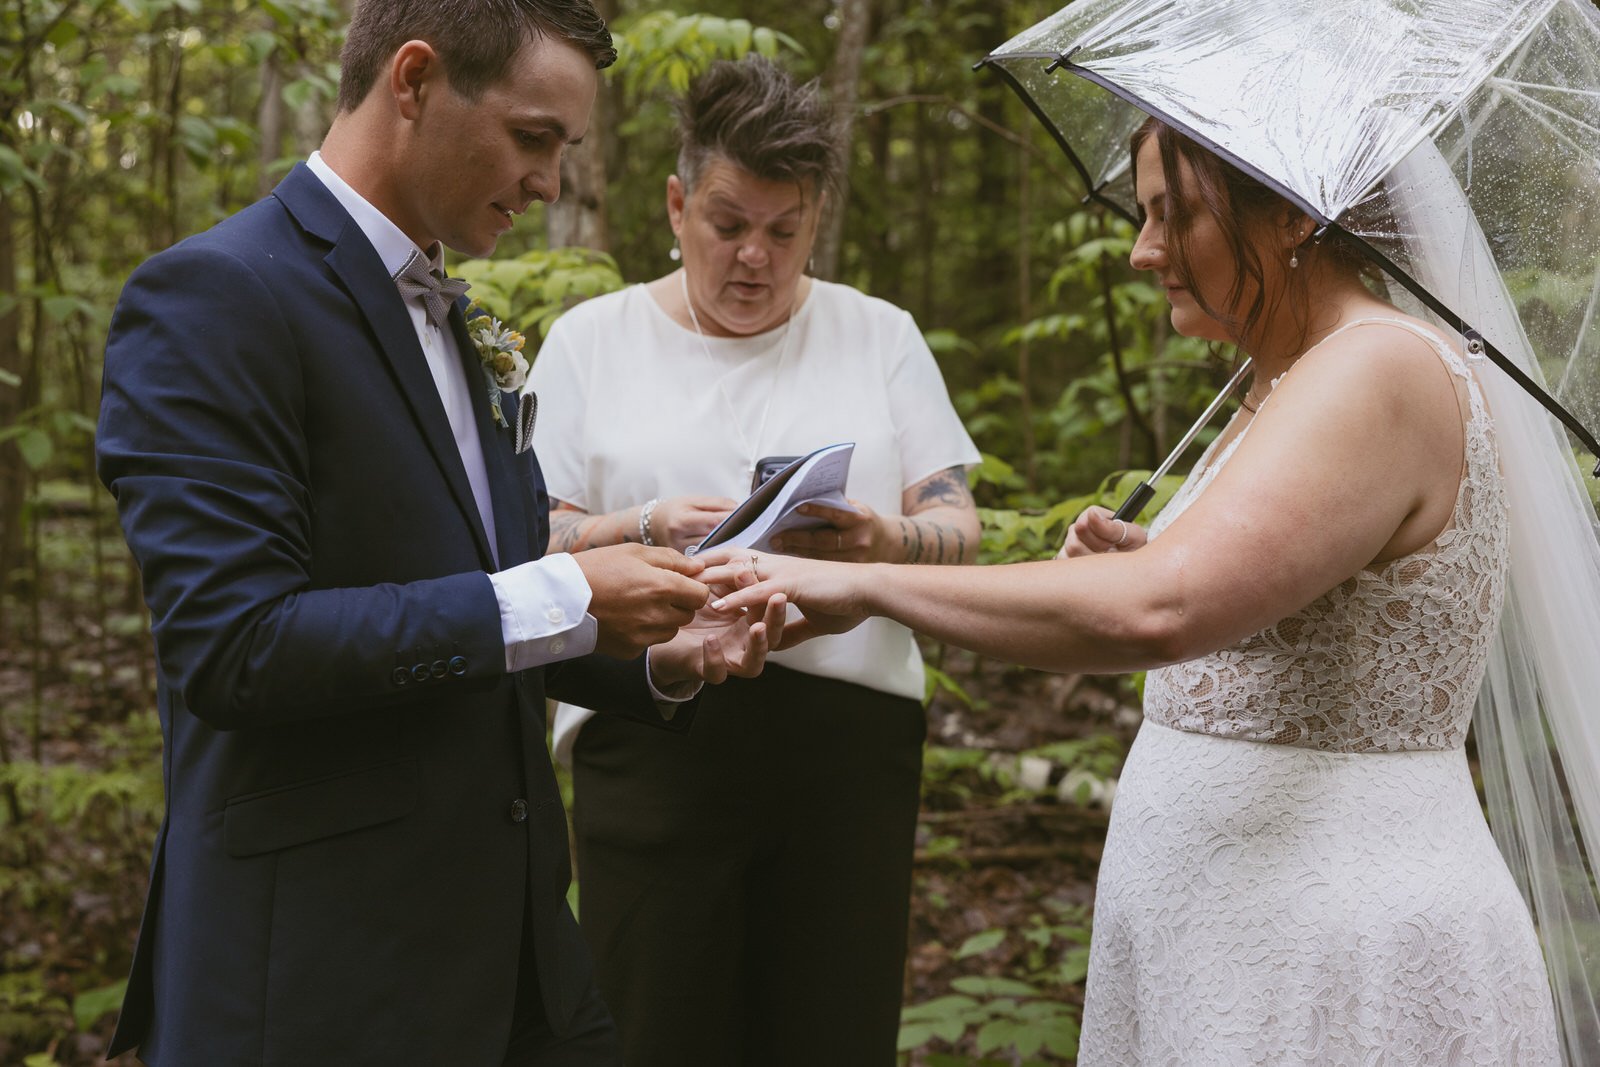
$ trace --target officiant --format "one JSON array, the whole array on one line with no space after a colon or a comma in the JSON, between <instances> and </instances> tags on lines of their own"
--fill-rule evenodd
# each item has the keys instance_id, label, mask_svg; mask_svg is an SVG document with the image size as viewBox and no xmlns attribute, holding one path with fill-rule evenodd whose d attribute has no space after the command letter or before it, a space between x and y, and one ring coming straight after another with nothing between
<instances>
[{"instance_id":1,"label":"officiant","mask_svg":"<svg viewBox=\"0 0 1600 1067\"><path fill-rule=\"evenodd\" d=\"M920 331L906 310L806 274L821 211L842 159L831 112L812 84L800 86L772 62L755 56L710 67L678 103L681 145L676 174L667 179L666 207L681 267L655 280L585 302L553 325L528 382L541 399L535 444L552 496L552 551L573 551L630 541L685 549L699 542L751 489L760 472L827 445L854 441L847 491L854 510L816 508L821 528L783 534L777 551L823 559L938 564L973 563L980 529L963 468L979 461ZM581 925L597 960L599 985L623 1032L625 1060L636 1067L766 1065L892 1065L895 1054L924 729L922 662L910 629L877 619L855 631L772 656L764 675L707 690L689 734L642 730L562 705L555 722L556 751L573 766Z\"/></svg>"}]
</instances>

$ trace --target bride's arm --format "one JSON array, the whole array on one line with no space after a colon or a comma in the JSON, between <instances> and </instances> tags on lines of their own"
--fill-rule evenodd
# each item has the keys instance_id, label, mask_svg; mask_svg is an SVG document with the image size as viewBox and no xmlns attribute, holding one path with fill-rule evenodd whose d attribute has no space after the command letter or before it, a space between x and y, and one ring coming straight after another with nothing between
<instances>
[{"instance_id":1,"label":"bride's arm","mask_svg":"<svg viewBox=\"0 0 1600 1067\"><path fill-rule=\"evenodd\" d=\"M1158 538L1135 552L985 568L935 568L837 564L762 555L757 569L761 582L726 598L733 606L747 606L782 591L808 618L790 626L790 639L851 626L870 614L887 616L927 635L1007 661L1053 670L1108 672L1138 669L1179 661L1234 643L1294 612L1370 564L1411 552L1432 540L1449 519L1463 464L1462 422L1452 379L1427 344L1396 329L1360 329L1341 336L1303 358L1256 417L1255 425L1207 490ZM740 553L707 558L713 565Z\"/></svg>"}]
</instances>

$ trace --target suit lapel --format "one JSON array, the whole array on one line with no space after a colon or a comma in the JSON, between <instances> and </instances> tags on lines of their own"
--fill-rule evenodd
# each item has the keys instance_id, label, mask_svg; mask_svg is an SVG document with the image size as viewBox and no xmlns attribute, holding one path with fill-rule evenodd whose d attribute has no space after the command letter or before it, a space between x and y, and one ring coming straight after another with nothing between
<instances>
[{"instance_id":1,"label":"suit lapel","mask_svg":"<svg viewBox=\"0 0 1600 1067\"><path fill-rule=\"evenodd\" d=\"M464 299L451 308L449 322L461 357L490 485L500 567L505 568L526 561L529 557L526 517L521 504L521 494L509 449L511 430L500 426L494 421L485 375L466 327L462 307ZM501 392L502 409L514 416L516 409L516 397Z\"/></svg>"},{"instance_id":2,"label":"suit lapel","mask_svg":"<svg viewBox=\"0 0 1600 1067\"><path fill-rule=\"evenodd\" d=\"M408 409L447 482L454 501L471 530L485 569L492 569L493 558L457 446L435 384L401 296L370 242L319 179L303 165L297 165L274 192L308 231L333 244L325 259L355 302L376 339L378 351L398 383ZM468 379L469 388L481 379L481 371Z\"/></svg>"}]
</instances>

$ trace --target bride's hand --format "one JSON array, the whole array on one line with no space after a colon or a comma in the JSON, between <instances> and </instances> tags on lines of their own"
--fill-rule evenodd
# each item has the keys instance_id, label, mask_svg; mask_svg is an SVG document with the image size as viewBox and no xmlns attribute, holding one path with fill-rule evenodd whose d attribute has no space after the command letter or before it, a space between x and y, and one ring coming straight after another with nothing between
<instances>
[{"instance_id":1,"label":"bride's hand","mask_svg":"<svg viewBox=\"0 0 1600 1067\"><path fill-rule=\"evenodd\" d=\"M1148 540L1147 530L1137 524L1112 518L1113 512L1105 507L1091 506L1076 519L1070 528L1066 540L1055 558L1066 559L1111 551L1126 552L1142 547Z\"/></svg>"},{"instance_id":2,"label":"bride's hand","mask_svg":"<svg viewBox=\"0 0 1600 1067\"><path fill-rule=\"evenodd\" d=\"M863 589L873 569L863 565L812 560L792 556L753 552L743 548L716 548L695 557L708 565L698 578L714 589L711 608L728 611L754 608L781 594L804 616L788 623L776 648L782 650L818 635L840 633L854 628L868 617Z\"/></svg>"}]
</instances>

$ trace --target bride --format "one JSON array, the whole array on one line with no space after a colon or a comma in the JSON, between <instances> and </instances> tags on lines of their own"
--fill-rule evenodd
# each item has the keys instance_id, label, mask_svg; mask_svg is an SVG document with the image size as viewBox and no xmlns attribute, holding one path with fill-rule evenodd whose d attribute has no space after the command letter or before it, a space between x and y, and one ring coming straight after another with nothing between
<instances>
[{"instance_id":1,"label":"bride","mask_svg":"<svg viewBox=\"0 0 1600 1067\"><path fill-rule=\"evenodd\" d=\"M1148 532L1095 510L1079 518L1058 561L975 569L836 564L736 551L707 555L728 585L756 580L722 601L743 608L782 592L803 612L784 640L845 629L877 614L987 655L1052 671L1149 671L1144 723L1126 761L1101 865L1079 1064L1558 1064L1553 1002L1533 923L1484 820L1463 748L1508 581L1508 517L1495 428L1474 374L1439 331L1379 300L1363 283L1357 256L1338 240L1315 241L1306 214L1154 119L1134 136L1135 181L1142 222L1131 263L1158 276L1179 333L1237 345L1255 359L1255 375L1240 409Z\"/></svg>"}]
</instances>

